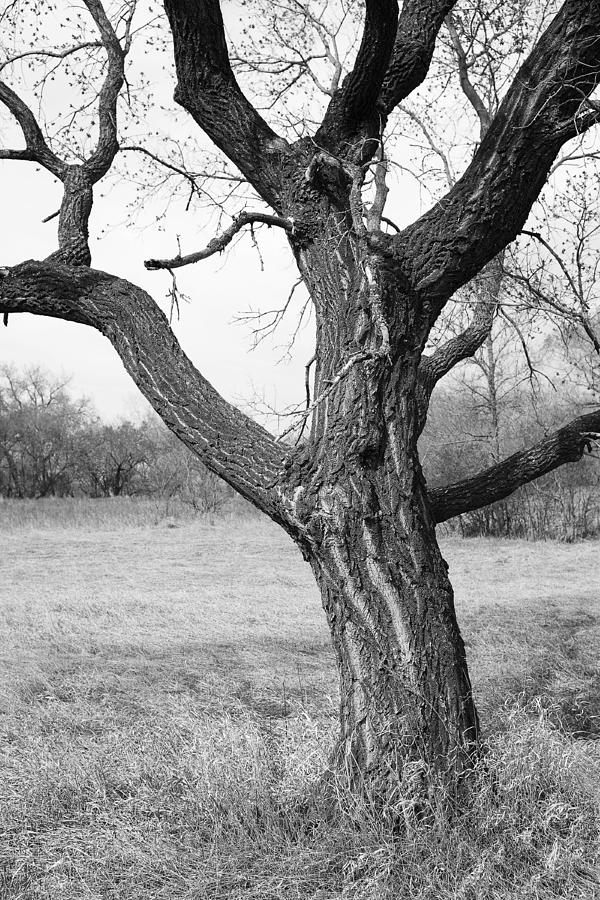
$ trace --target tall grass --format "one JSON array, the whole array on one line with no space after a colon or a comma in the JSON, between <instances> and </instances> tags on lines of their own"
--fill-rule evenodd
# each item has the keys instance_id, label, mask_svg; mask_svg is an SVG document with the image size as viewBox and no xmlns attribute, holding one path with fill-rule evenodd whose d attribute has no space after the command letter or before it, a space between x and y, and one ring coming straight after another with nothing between
<instances>
[{"instance_id":1,"label":"tall grass","mask_svg":"<svg viewBox=\"0 0 600 900\"><path fill-rule=\"evenodd\" d=\"M291 722L265 725L240 713L206 721L183 714L153 728L117 733L100 744L93 733L68 735L48 710L44 739L26 741L17 734L7 752L2 823L4 836L0 861L0 894L4 900L94 898L210 900L400 900L485 900L522 900L597 897L600 887L598 748L572 742L554 729L538 706L503 710L475 778L471 802L451 815L433 799L429 816L409 821L402 794L383 819L367 802L357 803L340 780L334 809L325 808L316 786L327 764L328 743L323 740L324 723L299 716Z\"/></svg>"},{"instance_id":2,"label":"tall grass","mask_svg":"<svg viewBox=\"0 0 600 900\"><path fill-rule=\"evenodd\" d=\"M239 498L234 499L215 515L211 513L201 514L191 505L178 498L137 496L89 499L84 497L74 498L7 499L0 497L0 531L30 530L85 529L103 531L121 528L139 528L163 524L189 522L195 520L204 520L208 521L247 518L258 515L252 507Z\"/></svg>"}]
</instances>

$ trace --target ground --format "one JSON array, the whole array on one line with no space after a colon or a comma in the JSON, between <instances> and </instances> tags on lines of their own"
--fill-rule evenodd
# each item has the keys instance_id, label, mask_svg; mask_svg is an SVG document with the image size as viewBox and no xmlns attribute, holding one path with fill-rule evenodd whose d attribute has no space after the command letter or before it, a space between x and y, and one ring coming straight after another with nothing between
<instances>
[{"instance_id":1,"label":"ground","mask_svg":"<svg viewBox=\"0 0 600 900\"><path fill-rule=\"evenodd\" d=\"M50 502L40 505L0 502L0 896L9 900L92 898L216 900L300 898L380 900L387 898L600 897L600 740L600 616L598 544L529 543L513 541L443 539L483 724L490 746L475 807L449 824L441 813L425 828L399 799L407 828L397 835L341 791L337 821L324 821L315 792L335 731L337 685L326 625L310 570L284 533L264 519L236 516L210 522L172 519L150 504L100 500L94 505Z\"/></svg>"}]
</instances>

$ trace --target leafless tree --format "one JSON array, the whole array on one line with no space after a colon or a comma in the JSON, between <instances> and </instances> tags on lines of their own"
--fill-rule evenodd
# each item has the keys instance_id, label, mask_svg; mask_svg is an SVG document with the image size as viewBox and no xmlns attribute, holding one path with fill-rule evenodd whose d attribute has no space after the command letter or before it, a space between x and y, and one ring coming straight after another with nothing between
<instances>
[{"instance_id":1,"label":"leafless tree","mask_svg":"<svg viewBox=\"0 0 600 900\"><path fill-rule=\"evenodd\" d=\"M54 316L95 327L109 338L134 381L172 431L217 474L289 533L309 562L319 585L340 671L341 727L337 756L358 792L364 786L386 797L404 771L453 775L463 772L478 745L479 727L447 570L436 540L435 524L510 494L516 487L581 456L591 436L600 430L600 409L581 416L536 444L457 484L427 491L416 449L431 393L440 379L484 341L489 329L478 327L478 306L465 330L425 353L429 336L451 298L473 278L492 278L497 260L522 229L564 145L595 125L599 115L592 97L600 78L600 1L566 0L548 21L514 75L498 87L498 101L463 172L423 215L400 231L383 223L388 161L385 131L395 112L427 78L438 34L457 4L451 0L365 1L362 34L349 73L332 80L317 122L311 127L316 107L308 109L305 128L278 133L282 120L260 112L242 91L233 70L219 0L165 0L176 66L175 99L243 176L263 204L256 213L246 210L203 251L148 262L149 268L176 268L221 250L242 229L262 221L284 231L315 310L316 344L312 398L293 426L308 422L301 441L292 449L225 401L184 355L159 307L142 289L111 274L91 269L87 237L93 185L108 172L118 151L117 117L133 4L123 4L111 21L99 0L84 0L104 55L104 82L97 101L99 138L89 154L67 163L49 142L36 115L7 83L0 86L0 98L20 125L26 147L0 151L3 159L33 160L51 171L64 185L57 252L47 259L5 268L0 284L0 311ZM500 64L489 52L484 62L491 69Z\"/></svg>"},{"instance_id":2,"label":"leafless tree","mask_svg":"<svg viewBox=\"0 0 600 900\"><path fill-rule=\"evenodd\" d=\"M80 437L90 425L91 415L87 401L70 397L67 388L67 382L50 376L38 369L19 371L15 367L1 366L0 371L0 495L5 497L32 498L72 494L76 482L80 451Z\"/></svg>"}]
</instances>

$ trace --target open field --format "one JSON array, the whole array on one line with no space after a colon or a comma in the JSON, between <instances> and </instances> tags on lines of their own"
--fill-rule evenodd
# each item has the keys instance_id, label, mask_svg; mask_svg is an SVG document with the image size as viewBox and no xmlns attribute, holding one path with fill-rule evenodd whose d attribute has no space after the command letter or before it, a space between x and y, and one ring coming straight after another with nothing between
<instances>
[{"instance_id":1,"label":"open field","mask_svg":"<svg viewBox=\"0 0 600 900\"><path fill-rule=\"evenodd\" d=\"M337 684L327 631L310 571L284 533L260 518L215 523L153 519L154 513L109 501L85 518L85 508L0 506L0 897L12 900L91 898L218 900L224 898L385 900L390 898L600 898L600 663L600 568L597 543L570 545L451 539L444 541L479 706L491 746L475 807L450 825L439 818L395 836L341 793L337 821L320 820L318 795L306 802L307 790L323 770L335 725Z\"/></svg>"}]
</instances>

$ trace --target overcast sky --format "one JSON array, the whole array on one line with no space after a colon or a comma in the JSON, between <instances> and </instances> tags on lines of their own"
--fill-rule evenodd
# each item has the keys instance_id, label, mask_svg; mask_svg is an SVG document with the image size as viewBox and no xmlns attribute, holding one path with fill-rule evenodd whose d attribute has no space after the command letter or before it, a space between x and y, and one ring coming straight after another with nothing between
<instances>
[{"instance_id":1,"label":"overcast sky","mask_svg":"<svg viewBox=\"0 0 600 900\"><path fill-rule=\"evenodd\" d=\"M265 270L261 272L260 259L247 235L228 253L179 271L178 281L193 302L181 305L181 318L172 325L187 354L224 396L237 402L263 394L268 402L281 408L303 398L303 368L312 353L312 323L300 331L292 359L285 359L286 329L251 353L252 342L251 327L234 321L236 316L251 308L274 309L283 304L296 277L294 260L281 233L263 228L258 234ZM72 389L90 397L102 415L113 419L147 407L106 338L84 326L27 315L12 315L7 328L0 328L0 360L19 365L40 365L56 373L72 375ZM146 288L168 314L170 304L166 298L171 276L164 272L147 273L142 260L154 256L171 256L177 252L176 235L190 230L188 218L173 216L165 233L149 226L140 231L134 225L113 225L104 237L97 237L102 226L124 219L123 196L115 189L108 198L97 198L91 222L91 246L94 266L118 274ZM0 166L0 191L5 209L0 265L11 265L28 258L41 259L56 248L56 219L44 225L41 220L58 208L61 192L50 176L28 163L4 162ZM188 238L183 247L185 253L199 248Z\"/></svg>"}]
</instances>

